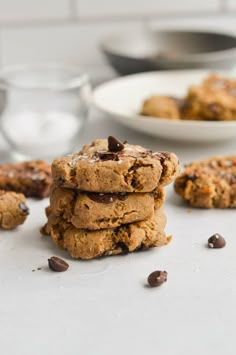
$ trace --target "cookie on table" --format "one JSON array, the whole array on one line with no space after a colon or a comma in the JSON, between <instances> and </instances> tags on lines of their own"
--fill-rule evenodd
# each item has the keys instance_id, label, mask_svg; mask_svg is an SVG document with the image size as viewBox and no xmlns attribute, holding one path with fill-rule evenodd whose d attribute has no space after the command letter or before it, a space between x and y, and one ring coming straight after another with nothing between
<instances>
[{"instance_id":1,"label":"cookie on table","mask_svg":"<svg viewBox=\"0 0 236 355\"><path fill-rule=\"evenodd\" d=\"M60 247L68 251L73 258L87 259L91 259L102 256L122 254L135 251L141 249L146 249L167 244L169 241L164 232L164 228L166 223L166 219L163 211L161 209L156 211L155 215L144 221L122 225L116 228L104 229L91 231L86 229L79 229L74 227L60 217L56 217L54 214L49 215L48 222L45 229L47 234L49 234L55 243Z\"/></svg>"},{"instance_id":2,"label":"cookie on table","mask_svg":"<svg viewBox=\"0 0 236 355\"><path fill-rule=\"evenodd\" d=\"M79 228L84 228L93 230L105 228L114 228L122 224L126 224L146 219L152 216L155 209L159 208L163 203L165 194L163 189L158 190L153 193L141 193L137 194L133 193L96 193L82 192L70 189L62 188L52 184L50 198L50 209L55 216L61 216L67 221L73 224L74 227Z\"/></svg>"},{"instance_id":3,"label":"cookie on table","mask_svg":"<svg viewBox=\"0 0 236 355\"><path fill-rule=\"evenodd\" d=\"M52 181L51 176L51 167L47 162L40 160L37 161L35 161L16 163L6 164L0 165L0 189L8 191L13 191L23 193L27 197L43 198L48 196L50 187Z\"/></svg>"},{"instance_id":4,"label":"cookie on table","mask_svg":"<svg viewBox=\"0 0 236 355\"><path fill-rule=\"evenodd\" d=\"M236 156L218 156L212 158L200 161L196 161L186 166L185 170L178 176L175 182L175 191L187 201L191 206L205 208L236 208Z\"/></svg>"},{"instance_id":5,"label":"cookie on table","mask_svg":"<svg viewBox=\"0 0 236 355\"><path fill-rule=\"evenodd\" d=\"M111 193L116 192L150 192L154 190L159 186L165 185L171 182L177 174L179 164L178 159L174 153L166 152L153 152L140 146L119 142L112 136L107 139L95 140L91 144L85 145L81 151L73 155L55 159L52 164L52 173L55 184L62 186L81 190L89 192Z\"/></svg>"},{"instance_id":6,"label":"cookie on table","mask_svg":"<svg viewBox=\"0 0 236 355\"><path fill-rule=\"evenodd\" d=\"M147 98L144 102L141 111L141 115L161 118L176 119L180 119L179 105L180 105L181 100L169 97L156 95L149 98Z\"/></svg>"},{"instance_id":7,"label":"cookie on table","mask_svg":"<svg viewBox=\"0 0 236 355\"><path fill-rule=\"evenodd\" d=\"M189 88L188 93L186 99L186 104L182 106L181 111L181 118L185 119L202 120L223 120L227 121L232 120L236 120L236 81L228 79L226 79L216 75L210 75L202 84L198 85L194 85Z\"/></svg>"},{"instance_id":8,"label":"cookie on table","mask_svg":"<svg viewBox=\"0 0 236 355\"><path fill-rule=\"evenodd\" d=\"M0 190L0 227L4 229L13 229L20 225L24 223L29 213L29 210L26 204L25 196L23 194L19 193L11 192Z\"/></svg>"}]
</instances>

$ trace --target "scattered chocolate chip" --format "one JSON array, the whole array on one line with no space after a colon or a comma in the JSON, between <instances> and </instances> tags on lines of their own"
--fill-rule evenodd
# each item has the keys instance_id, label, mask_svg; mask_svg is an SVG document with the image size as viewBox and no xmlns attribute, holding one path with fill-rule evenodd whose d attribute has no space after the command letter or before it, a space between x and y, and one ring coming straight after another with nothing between
<instances>
[{"instance_id":1,"label":"scattered chocolate chip","mask_svg":"<svg viewBox=\"0 0 236 355\"><path fill-rule=\"evenodd\" d=\"M18 205L22 212L26 215L30 214L29 213L29 208L25 205L27 204L20 202L22 203L18 203L20 204Z\"/></svg>"},{"instance_id":2,"label":"scattered chocolate chip","mask_svg":"<svg viewBox=\"0 0 236 355\"><path fill-rule=\"evenodd\" d=\"M34 268L32 271L33 272L35 272Z\"/></svg>"},{"instance_id":3,"label":"scattered chocolate chip","mask_svg":"<svg viewBox=\"0 0 236 355\"><path fill-rule=\"evenodd\" d=\"M61 272L65 271L69 268L69 264L62 259L55 256L53 256L49 259L48 260L48 264L50 269L57 272Z\"/></svg>"},{"instance_id":4,"label":"scattered chocolate chip","mask_svg":"<svg viewBox=\"0 0 236 355\"><path fill-rule=\"evenodd\" d=\"M42 268L40 267L38 268L36 269L38 270L42 270Z\"/></svg>"},{"instance_id":5,"label":"scattered chocolate chip","mask_svg":"<svg viewBox=\"0 0 236 355\"><path fill-rule=\"evenodd\" d=\"M225 239L219 234L217 233L213 235L208 239L208 247L211 248L221 248L225 247L226 243Z\"/></svg>"},{"instance_id":6,"label":"scattered chocolate chip","mask_svg":"<svg viewBox=\"0 0 236 355\"><path fill-rule=\"evenodd\" d=\"M122 142L124 143L122 144L127 144L129 142L126 140Z\"/></svg>"},{"instance_id":7,"label":"scattered chocolate chip","mask_svg":"<svg viewBox=\"0 0 236 355\"><path fill-rule=\"evenodd\" d=\"M97 155L100 159L101 160L103 161L112 160L118 161L119 159L118 155L116 153L108 152L105 152L101 153L97 153Z\"/></svg>"},{"instance_id":8,"label":"scattered chocolate chip","mask_svg":"<svg viewBox=\"0 0 236 355\"><path fill-rule=\"evenodd\" d=\"M154 271L149 275L147 280L149 285L152 287L156 287L161 285L165 282L167 281L167 275L168 275L166 271Z\"/></svg>"},{"instance_id":9,"label":"scattered chocolate chip","mask_svg":"<svg viewBox=\"0 0 236 355\"><path fill-rule=\"evenodd\" d=\"M113 136L109 136L108 139L108 150L112 152L118 152L123 150L124 148L124 144L114 137Z\"/></svg>"}]
</instances>

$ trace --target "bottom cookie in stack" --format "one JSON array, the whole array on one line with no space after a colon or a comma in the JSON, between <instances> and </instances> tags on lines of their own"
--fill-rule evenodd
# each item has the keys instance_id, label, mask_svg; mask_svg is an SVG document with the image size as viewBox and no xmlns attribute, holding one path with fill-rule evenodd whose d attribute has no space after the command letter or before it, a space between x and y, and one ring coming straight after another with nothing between
<instances>
[{"instance_id":1,"label":"bottom cookie in stack","mask_svg":"<svg viewBox=\"0 0 236 355\"><path fill-rule=\"evenodd\" d=\"M60 247L68 251L71 256L75 258L90 259L101 256L122 254L152 247L165 245L169 242L169 238L165 234L164 230L166 223L166 217L161 207L149 218L143 221L136 222L127 224L123 224L115 228L110 228L95 230L82 229L74 227L72 223L68 222L60 216L54 216L50 207L47 209L48 221L44 229L45 234L50 235L54 242Z\"/></svg>"}]
</instances>

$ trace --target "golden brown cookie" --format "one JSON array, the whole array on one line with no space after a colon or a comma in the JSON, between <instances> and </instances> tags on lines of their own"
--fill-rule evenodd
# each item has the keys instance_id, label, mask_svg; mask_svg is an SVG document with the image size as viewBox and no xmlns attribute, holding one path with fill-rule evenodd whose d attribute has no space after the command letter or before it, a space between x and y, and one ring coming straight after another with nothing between
<instances>
[{"instance_id":1,"label":"golden brown cookie","mask_svg":"<svg viewBox=\"0 0 236 355\"><path fill-rule=\"evenodd\" d=\"M187 201L192 207L213 208L236 208L236 156L220 156L200 161L196 161L186 166L186 168L177 178L174 185L175 191Z\"/></svg>"},{"instance_id":2,"label":"golden brown cookie","mask_svg":"<svg viewBox=\"0 0 236 355\"><path fill-rule=\"evenodd\" d=\"M109 193L96 193L80 192L72 189L62 188L56 185L52 185L50 197L50 206L52 213L56 216L61 216L67 221L71 223L77 228L84 228L93 230L105 228L114 228L122 224L126 224L143 220L152 216L155 208L159 208L164 203L164 190L162 189L158 190L153 193Z\"/></svg>"},{"instance_id":3,"label":"golden brown cookie","mask_svg":"<svg viewBox=\"0 0 236 355\"><path fill-rule=\"evenodd\" d=\"M40 160L38 161L34 161L18 163L15 163L0 165L0 189L9 191L13 191L23 193L26 197L30 197L43 198L49 195L49 189L52 181L51 176L51 168L49 164L44 161Z\"/></svg>"},{"instance_id":4,"label":"golden brown cookie","mask_svg":"<svg viewBox=\"0 0 236 355\"><path fill-rule=\"evenodd\" d=\"M9 192L1 190L0 191L0 227L4 229L13 229L17 227L19 225L24 223L29 213L29 210L26 204L25 196L22 194L13 192Z\"/></svg>"},{"instance_id":5,"label":"golden brown cookie","mask_svg":"<svg viewBox=\"0 0 236 355\"><path fill-rule=\"evenodd\" d=\"M169 97L154 95L156 96L152 96L144 101L143 106L141 110L141 114L145 116L149 116L161 118L176 119L180 119L179 107L178 102L176 99Z\"/></svg>"},{"instance_id":6,"label":"golden brown cookie","mask_svg":"<svg viewBox=\"0 0 236 355\"><path fill-rule=\"evenodd\" d=\"M50 235L55 243L60 247L68 251L71 256L75 258L88 259L92 259L100 256L121 254L138 250L143 248L147 249L152 247L165 245L169 241L164 232L164 228L166 223L166 219L162 210L160 209L150 218L144 221L122 225L116 228L96 230L94 231L90 231L86 229L79 229L74 227L69 223L65 221L60 217L56 217L52 213L49 217L46 227L46 233Z\"/></svg>"},{"instance_id":7,"label":"golden brown cookie","mask_svg":"<svg viewBox=\"0 0 236 355\"><path fill-rule=\"evenodd\" d=\"M223 120L227 121L232 120L236 120L236 81L227 79L216 75L210 75L202 84L198 85L191 86L188 91L186 99L186 104L182 106L181 113L181 119L206 120L216 120L218 121Z\"/></svg>"},{"instance_id":8,"label":"golden brown cookie","mask_svg":"<svg viewBox=\"0 0 236 355\"><path fill-rule=\"evenodd\" d=\"M56 159L52 165L52 171L54 182L64 187L76 188L83 191L92 192L110 193L117 192L150 192L161 186L169 184L178 173L178 159L174 153L166 152L153 152L140 146L131 145L127 143L123 144L122 150L117 151L108 146L108 141L107 139L93 141L90 145L85 145L80 152L69 156Z\"/></svg>"}]
</instances>

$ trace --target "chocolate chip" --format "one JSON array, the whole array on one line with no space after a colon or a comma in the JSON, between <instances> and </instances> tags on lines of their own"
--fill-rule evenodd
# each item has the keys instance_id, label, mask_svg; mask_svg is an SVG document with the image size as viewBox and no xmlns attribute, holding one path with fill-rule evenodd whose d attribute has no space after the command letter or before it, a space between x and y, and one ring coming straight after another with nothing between
<instances>
[{"instance_id":1,"label":"chocolate chip","mask_svg":"<svg viewBox=\"0 0 236 355\"><path fill-rule=\"evenodd\" d=\"M124 144L114 137L113 136L109 136L108 139L108 150L112 152L118 152L123 150L124 148Z\"/></svg>"},{"instance_id":2,"label":"chocolate chip","mask_svg":"<svg viewBox=\"0 0 236 355\"><path fill-rule=\"evenodd\" d=\"M92 200L98 203L103 203L107 204L112 203L118 199L118 200L122 200L122 201L128 198L128 194L126 193L88 193L87 191L87 196Z\"/></svg>"},{"instance_id":3,"label":"chocolate chip","mask_svg":"<svg viewBox=\"0 0 236 355\"><path fill-rule=\"evenodd\" d=\"M117 247L121 249L123 254L125 254L125 255L129 253L129 249L127 245L126 244L122 242L118 242L116 245Z\"/></svg>"},{"instance_id":4,"label":"chocolate chip","mask_svg":"<svg viewBox=\"0 0 236 355\"><path fill-rule=\"evenodd\" d=\"M49 259L48 260L48 264L50 269L57 272L61 272L65 271L69 268L69 264L62 259L55 256L53 256Z\"/></svg>"},{"instance_id":5,"label":"chocolate chip","mask_svg":"<svg viewBox=\"0 0 236 355\"><path fill-rule=\"evenodd\" d=\"M198 177L198 175L196 174L189 174L187 175L186 176L186 180L195 181Z\"/></svg>"},{"instance_id":6,"label":"chocolate chip","mask_svg":"<svg viewBox=\"0 0 236 355\"><path fill-rule=\"evenodd\" d=\"M213 235L208 239L208 247L211 248L221 248L225 247L226 243L225 239L219 234L217 233Z\"/></svg>"},{"instance_id":7,"label":"chocolate chip","mask_svg":"<svg viewBox=\"0 0 236 355\"><path fill-rule=\"evenodd\" d=\"M118 161L119 159L118 155L115 153L110 152L106 152L100 153L98 152L96 155L101 159L99 160L106 161L111 160Z\"/></svg>"},{"instance_id":8,"label":"chocolate chip","mask_svg":"<svg viewBox=\"0 0 236 355\"><path fill-rule=\"evenodd\" d=\"M19 203L19 205L18 206L25 215L29 215L29 209L26 205L25 203Z\"/></svg>"},{"instance_id":9,"label":"chocolate chip","mask_svg":"<svg viewBox=\"0 0 236 355\"><path fill-rule=\"evenodd\" d=\"M127 144L129 142L126 140L122 142L124 143L122 144Z\"/></svg>"},{"instance_id":10,"label":"chocolate chip","mask_svg":"<svg viewBox=\"0 0 236 355\"><path fill-rule=\"evenodd\" d=\"M152 287L156 287L161 285L165 282L167 281L167 275L168 275L166 271L154 271L149 275L147 280L149 285Z\"/></svg>"}]
</instances>

